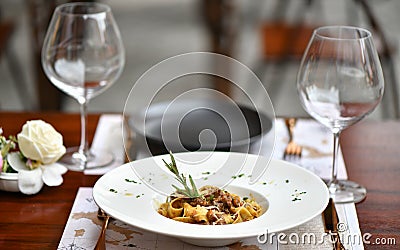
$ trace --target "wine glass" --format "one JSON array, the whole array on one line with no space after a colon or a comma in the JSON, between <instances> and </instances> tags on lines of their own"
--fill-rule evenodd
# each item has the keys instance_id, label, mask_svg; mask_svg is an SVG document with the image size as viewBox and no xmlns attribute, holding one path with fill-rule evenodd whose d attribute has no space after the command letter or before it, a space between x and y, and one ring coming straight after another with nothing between
<instances>
[{"instance_id":1,"label":"wine glass","mask_svg":"<svg viewBox=\"0 0 400 250\"><path fill-rule=\"evenodd\" d=\"M297 87L299 96L304 109L313 117L331 130L334 136L334 143L332 173L331 178L327 183L330 195L336 203L358 202L364 199L366 195L366 188L352 181L337 179L337 161L339 145L339 137L342 130L359 121L374 110L382 98L384 87L384 80L381 66L371 33L367 30L362 28L346 26L327 26L318 28L314 31L307 48L303 56L297 78Z\"/></svg>"},{"instance_id":2,"label":"wine glass","mask_svg":"<svg viewBox=\"0 0 400 250\"><path fill-rule=\"evenodd\" d=\"M52 83L67 94L75 98L80 105L81 129L80 147L69 148L61 160L70 170L82 171L87 168L102 167L112 162L113 158L112 154L104 152L98 155L89 151L86 132L87 114L87 105L90 100L110 87L119 77L123 69L125 61L125 53L121 38L120 33L109 6L95 2L85 3L71 3L60 5L55 9L44 40L42 52L42 65L45 73Z\"/></svg>"}]
</instances>

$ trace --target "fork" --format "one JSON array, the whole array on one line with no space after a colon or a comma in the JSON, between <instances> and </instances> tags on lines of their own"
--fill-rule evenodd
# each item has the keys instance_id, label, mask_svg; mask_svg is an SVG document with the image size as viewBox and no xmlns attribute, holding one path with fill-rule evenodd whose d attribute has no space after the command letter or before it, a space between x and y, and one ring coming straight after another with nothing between
<instances>
[{"instance_id":1,"label":"fork","mask_svg":"<svg viewBox=\"0 0 400 250\"><path fill-rule=\"evenodd\" d=\"M288 159L292 157L300 158L302 154L302 147L298 144L294 142L293 136L294 132L294 128L296 124L297 120L296 118L286 118L285 120L285 124L288 131L289 137L289 141L286 147L284 152L283 159Z\"/></svg>"},{"instance_id":2,"label":"fork","mask_svg":"<svg viewBox=\"0 0 400 250\"><path fill-rule=\"evenodd\" d=\"M105 242L106 231L110 217L110 216L106 214L103 210L99 208L98 211L97 217L101 220L103 220L103 224L99 238L96 245L94 249L97 250L104 250L106 249Z\"/></svg>"}]
</instances>

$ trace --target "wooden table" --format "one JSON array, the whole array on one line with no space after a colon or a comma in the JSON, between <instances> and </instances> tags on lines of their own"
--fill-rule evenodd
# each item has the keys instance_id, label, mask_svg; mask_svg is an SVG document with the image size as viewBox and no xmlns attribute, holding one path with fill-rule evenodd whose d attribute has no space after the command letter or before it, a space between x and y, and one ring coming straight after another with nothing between
<instances>
[{"instance_id":1,"label":"wooden table","mask_svg":"<svg viewBox=\"0 0 400 250\"><path fill-rule=\"evenodd\" d=\"M361 183L368 188L368 195L366 200L356 205L362 233L368 233L373 235L367 240L371 241L371 245L365 245L365 249L398 249L400 242L400 148L397 144L400 140L400 121L376 122L367 121L357 125L344 132L341 142L342 148L350 179ZM64 183L59 187L50 188L46 186L36 195L28 196L17 193L0 192L0 249L56 249L63 232L64 227L69 215L78 187L85 186L93 186L99 176L87 176L77 172L69 172L64 175ZM26 120L35 119L42 119L50 123L63 134L66 146L78 145L79 141L79 116L75 114L37 113L8 113L0 112L0 125L3 129L5 134L17 134ZM89 140L93 138L99 115L93 114L89 116ZM392 239L396 240L397 245L385 246L373 244L378 239L387 241Z\"/></svg>"},{"instance_id":2,"label":"wooden table","mask_svg":"<svg viewBox=\"0 0 400 250\"><path fill-rule=\"evenodd\" d=\"M388 121L380 122L364 121L349 128L343 132L341 140L341 145L348 174L350 179L364 185L367 189L367 197L363 202L356 205L361 231L364 234L371 234L370 245L365 244L365 249L400 249L400 148L399 144L400 140L400 121ZM395 246L372 244L376 240L378 241L386 239L395 238L397 245Z\"/></svg>"}]
</instances>

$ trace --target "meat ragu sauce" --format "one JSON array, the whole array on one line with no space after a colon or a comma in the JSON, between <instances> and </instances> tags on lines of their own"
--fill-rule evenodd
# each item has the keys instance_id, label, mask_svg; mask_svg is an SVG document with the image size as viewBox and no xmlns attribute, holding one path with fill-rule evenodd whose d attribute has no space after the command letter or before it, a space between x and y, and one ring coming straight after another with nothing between
<instances>
[{"instance_id":1,"label":"meat ragu sauce","mask_svg":"<svg viewBox=\"0 0 400 250\"><path fill-rule=\"evenodd\" d=\"M215 225L233 224L250 220L259 217L261 213L261 207L254 199L246 197L242 199L237 195L233 194L214 186L205 186L199 189L201 196L196 198L189 198L179 194L172 194L167 202L162 204L158 210L160 214L168 218L183 222L196 224Z\"/></svg>"}]
</instances>

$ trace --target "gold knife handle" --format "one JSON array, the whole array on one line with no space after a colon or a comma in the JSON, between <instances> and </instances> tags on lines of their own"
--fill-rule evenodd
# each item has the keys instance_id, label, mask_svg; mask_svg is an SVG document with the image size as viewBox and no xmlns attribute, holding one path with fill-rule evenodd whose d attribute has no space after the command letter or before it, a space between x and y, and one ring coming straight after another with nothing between
<instances>
[{"instance_id":1,"label":"gold knife handle","mask_svg":"<svg viewBox=\"0 0 400 250\"><path fill-rule=\"evenodd\" d=\"M332 202L332 217L335 233L335 238L336 238L334 242L335 242L335 249L338 250L345 250L345 248L341 241L339 232L338 228L339 220L336 208L333 199Z\"/></svg>"},{"instance_id":2,"label":"gold knife handle","mask_svg":"<svg viewBox=\"0 0 400 250\"><path fill-rule=\"evenodd\" d=\"M324 224L325 232L330 234L331 240L333 244L334 249L337 250L341 250L345 249L344 245L342 244L338 230L338 227L339 221L337 213L333 199L330 199L328 205L322 215L323 215L323 220Z\"/></svg>"}]
</instances>

